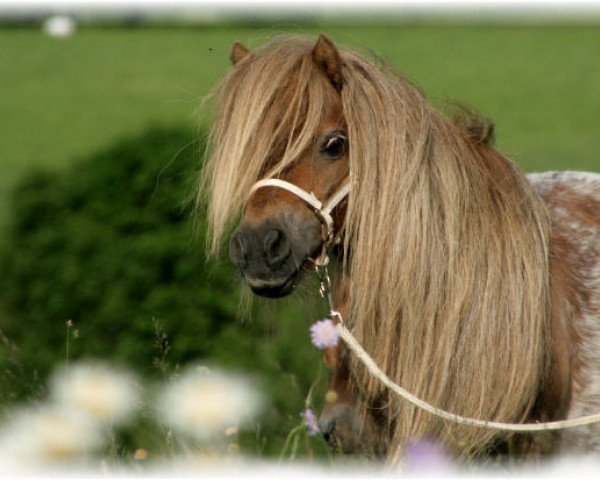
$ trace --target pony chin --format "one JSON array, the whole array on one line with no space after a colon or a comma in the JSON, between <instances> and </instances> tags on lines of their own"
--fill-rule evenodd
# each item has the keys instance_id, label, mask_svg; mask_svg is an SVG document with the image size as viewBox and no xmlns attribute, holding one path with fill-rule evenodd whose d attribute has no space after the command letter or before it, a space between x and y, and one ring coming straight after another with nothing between
<instances>
[{"instance_id":1,"label":"pony chin","mask_svg":"<svg viewBox=\"0 0 600 480\"><path fill-rule=\"evenodd\" d=\"M261 296L269 298L279 298L284 297L292 293L294 290L301 277L301 269L296 269L289 277L281 279L275 279L271 281L250 277L244 274L243 277L245 282L255 294Z\"/></svg>"}]
</instances>

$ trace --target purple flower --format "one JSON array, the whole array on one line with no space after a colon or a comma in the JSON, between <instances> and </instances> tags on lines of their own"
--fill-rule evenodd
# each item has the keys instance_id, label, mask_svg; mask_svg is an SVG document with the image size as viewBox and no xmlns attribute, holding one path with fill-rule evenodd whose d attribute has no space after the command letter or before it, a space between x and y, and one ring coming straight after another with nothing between
<instances>
[{"instance_id":1,"label":"purple flower","mask_svg":"<svg viewBox=\"0 0 600 480\"><path fill-rule=\"evenodd\" d=\"M430 440L424 439L408 442L404 457L405 465L409 471L434 472L447 471L451 469L451 459L445 448L440 444Z\"/></svg>"},{"instance_id":2,"label":"purple flower","mask_svg":"<svg viewBox=\"0 0 600 480\"><path fill-rule=\"evenodd\" d=\"M309 408L308 408L299 414L304 418L305 424L308 430L308 435L313 436L321 432L320 431L314 412Z\"/></svg>"},{"instance_id":3,"label":"purple flower","mask_svg":"<svg viewBox=\"0 0 600 480\"><path fill-rule=\"evenodd\" d=\"M323 349L329 347L333 347L337 345L340 336L333 323L329 318L315 322L310 328L311 338L312 343L318 348Z\"/></svg>"}]
</instances>

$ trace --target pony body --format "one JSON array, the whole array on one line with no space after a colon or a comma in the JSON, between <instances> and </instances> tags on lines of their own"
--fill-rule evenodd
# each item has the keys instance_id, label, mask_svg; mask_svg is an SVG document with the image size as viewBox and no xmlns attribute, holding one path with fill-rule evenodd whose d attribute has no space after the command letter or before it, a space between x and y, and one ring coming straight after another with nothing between
<instances>
[{"instance_id":1,"label":"pony body","mask_svg":"<svg viewBox=\"0 0 600 480\"><path fill-rule=\"evenodd\" d=\"M552 219L552 262L554 266L551 279L553 286L552 306L554 311L555 327L560 332L554 346L567 352L568 364L558 367L568 371L568 381L564 383L564 394L569 396L565 418L575 418L600 412L600 174L580 172L548 172L539 174L531 174L527 177L546 204ZM600 426L596 424L561 432L555 444L557 450L564 452L600 451Z\"/></svg>"},{"instance_id":2,"label":"pony body","mask_svg":"<svg viewBox=\"0 0 600 480\"><path fill-rule=\"evenodd\" d=\"M461 127L433 108L415 86L399 74L350 51L340 51L323 35L315 45L304 39L280 39L256 53L235 46L231 57L235 66L216 89L218 109L212 132L212 151L201 181L201 195L207 195L213 253L238 212L245 210L232 245L232 255L251 287L256 275L275 289L276 295L289 293L319 243L319 224L302 203L283 192L263 188L247 199L252 184L265 177L280 177L326 199L350 173L353 185L346 205L336 211L336 229L344 235L338 254L342 269L337 301L357 339L392 380L433 405L464 416L507 422L561 419L568 414L572 379L582 374L573 354L576 316L582 311L578 278L558 247L574 252L567 233L558 231L542 196L510 160L489 146L490 131ZM487 451L500 441L512 441L492 431L446 423L395 398L341 349L329 361L344 378L345 403L355 412L349 434L368 442L383 438L373 450L386 453L391 462L399 461L408 440L435 438L460 458ZM348 141L343 155L334 159L324 154L323 146L331 132L341 132ZM553 450L556 438L538 440L521 437L512 442L522 450Z\"/></svg>"}]
</instances>

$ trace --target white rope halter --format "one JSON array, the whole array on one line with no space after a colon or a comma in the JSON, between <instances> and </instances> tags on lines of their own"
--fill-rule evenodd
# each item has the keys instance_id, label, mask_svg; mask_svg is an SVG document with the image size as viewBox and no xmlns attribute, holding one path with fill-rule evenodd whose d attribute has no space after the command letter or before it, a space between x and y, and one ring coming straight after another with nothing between
<instances>
[{"instance_id":1,"label":"white rope halter","mask_svg":"<svg viewBox=\"0 0 600 480\"><path fill-rule=\"evenodd\" d=\"M316 265L325 266L328 261L327 251L335 241L334 222L331 213L335 207L345 199L349 193L351 188L351 180L349 176L333 195L329 198L325 204L318 199L313 192L309 192L291 183L284 180L272 178L264 179L255 183L250 190L248 198L257 190L266 187L277 187L289 191L301 199L310 207L326 229L321 253L317 259L311 259Z\"/></svg>"},{"instance_id":2,"label":"white rope halter","mask_svg":"<svg viewBox=\"0 0 600 480\"><path fill-rule=\"evenodd\" d=\"M436 407L415 396L391 380L378 366L373 359L364 349L344 324L343 317L334 307L331 289L331 283L327 268L328 260L328 249L335 243L334 236L334 223L331 213L336 206L347 197L352 186L349 176L324 205L314 194L286 181L272 178L260 180L254 184L249 193L248 198L257 190L264 187L275 187L284 189L294 194L308 204L326 228L326 234L320 256L314 261L315 268L320 280L320 293L322 297L327 299L330 311L329 315L331 319L336 318L340 321L334 326L346 344L364 365L369 372L396 394L413 405L434 415L444 419L458 424L495 430L526 433L550 430L558 430L587 425L600 422L600 414L594 414L566 420L547 422L517 424L482 420L458 415Z\"/></svg>"}]
</instances>

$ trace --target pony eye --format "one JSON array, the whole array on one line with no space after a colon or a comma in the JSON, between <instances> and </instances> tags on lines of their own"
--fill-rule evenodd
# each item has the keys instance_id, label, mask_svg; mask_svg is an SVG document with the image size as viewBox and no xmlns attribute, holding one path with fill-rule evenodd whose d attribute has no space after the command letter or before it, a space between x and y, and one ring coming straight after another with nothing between
<instances>
[{"instance_id":1,"label":"pony eye","mask_svg":"<svg viewBox=\"0 0 600 480\"><path fill-rule=\"evenodd\" d=\"M339 134L335 134L325 139L323 143L321 148L321 152L327 156L332 159L338 159L343 155L345 151L346 139L343 135Z\"/></svg>"}]
</instances>

